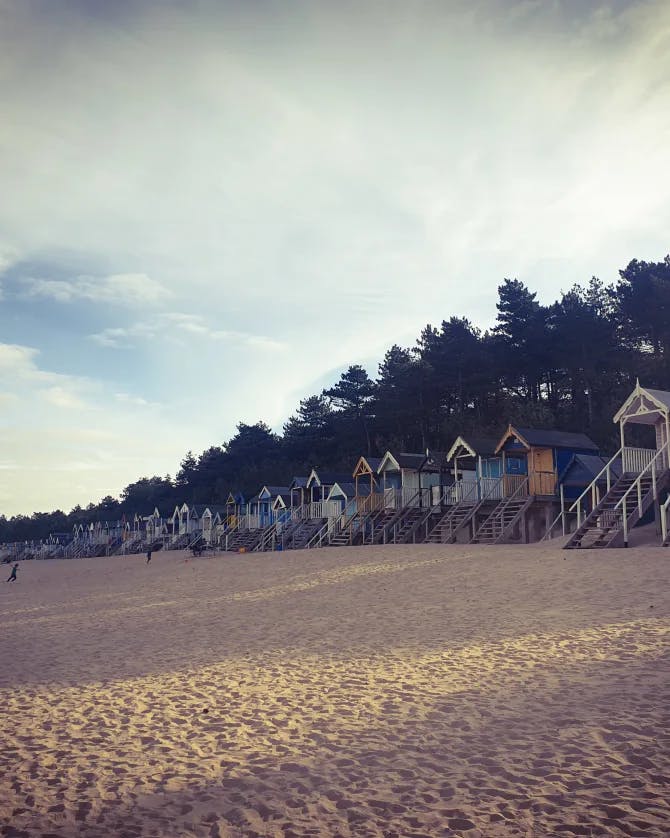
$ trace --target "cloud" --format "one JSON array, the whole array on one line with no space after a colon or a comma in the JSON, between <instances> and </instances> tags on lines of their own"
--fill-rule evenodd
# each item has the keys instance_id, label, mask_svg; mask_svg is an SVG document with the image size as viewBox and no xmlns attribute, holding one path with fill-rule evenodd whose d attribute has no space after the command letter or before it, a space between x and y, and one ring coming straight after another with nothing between
<instances>
[{"instance_id":1,"label":"cloud","mask_svg":"<svg viewBox=\"0 0 670 838\"><path fill-rule=\"evenodd\" d=\"M103 347L133 349L136 341L154 340L159 337L177 339L188 336L209 341L219 341L243 347L274 351L280 351L286 348L285 343L263 335L252 334L240 331L214 328L207 324L203 316L176 312L162 314L150 320L138 321L127 327L109 327L98 333L88 336L93 341Z\"/></svg>"},{"instance_id":2,"label":"cloud","mask_svg":"<svg viewBox=\"0 0 670 838\"><path fill-rule=\"evenodd\" d=\"M86 402L72 391L73 390L62 386L54 386L41 391L39 394L44 401L51 405L59 408L72 409L86 409L90 407Z\"/></svg>"},{"instance_id":3,"label":"cloud","mask_svg":"<svg viewBox=\"0 0 670 838\"><path fill-rule=\"evenodd\" d=\"M665 255L670 224L670 183L658 174L670 170L669 4L664 0L583 2L579 0L443 0L398 4L303 1L288 4L236 2L28 3L0 1L0 96L4 107L0 139L0 261L5 295L0 309L2 390L16 399L2 409L19 430L28 428L49 401L49 420L73 424L76 413L54 387L99 409L95 416L114 435L123 427L133 442L146 432L144 456L128 464L139 472L173 470L183 452L232 434L235 422L263 418L277 427L327 371L376 358L392 343L412 344L423 325L460 313L485 327L495 316L496 287L505 276L518 276L549 302L562 288L597 275L608 281L630 258L657 259ZM143 415L155 413L137 400L161 401L161 448L150 446L157 432ZM211 409L193 414L193 394L207 392ZM99 495L114 489L103 457ZM283 351L281 375L267 374L277 351ZM24 383L9 375L8 369L25 370ZM226 387L211 387L213 370ZM24 463L33 456L24 440Z\"/></svg>"},{"instance_id":4,"label":"cloud","mask_svg":"<svg viewBox=\"0 0 670 838\"><path fill-rule=\"evenodd\" d=\"M26 406L34 397L56 408L87 410L97 410L95 402L86 400L82 395L95 389L94 383L83 377L59 373L41 368L38 363L40 352L34 347L11 344L0 343L0 383L5 390L4 399L6 405L17 405Z\"/></svg>"},{"instance_id":5,"label":"cloud","mask_svg":"<svg viewBox=\"0 0 670 838\"><path fill-rule=\"evenodd\" d=\"M157 281L142 273L130 273L128 274L116 274L104 277L79 276L72 280L54 280L34 278L24 278L22 282L25 296L32 297L49 298L62 303L83 300L127 306L143 304L157 303L172 295L171 291Z\"/></svg>"},{"instance_id":6,"label":"cloud","mask_svg":"<svg viewBox=\"0 0 670 838\"><path fill-rule=\"evenodd\" d=\"M165 473L173 471L194 435L188 433L175 418L159 404L150 405L142 396L116 390L94 378L62 374L42 367L42 354L34 347L0 342L0 401L4 418L0 426L0 451L4 452L0 485L0 509L7 515L59 508L69 509L77 503L84 505L109 493L118 494L123 487L143 473ZM162 421L156 422L155 409L161 410Z\"/></svg>"}]
</instances>

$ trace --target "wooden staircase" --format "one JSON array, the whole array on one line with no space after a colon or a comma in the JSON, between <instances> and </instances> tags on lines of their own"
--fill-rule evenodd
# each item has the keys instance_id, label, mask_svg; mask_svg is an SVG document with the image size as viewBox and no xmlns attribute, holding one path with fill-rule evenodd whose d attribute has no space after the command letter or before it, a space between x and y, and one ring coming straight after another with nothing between
<instances>
[{"instance_id":1,"label":"wooden staircase","mask_svg":"<svg viewBox=\"0 0 670 838\"><path fill-rule=\"evenodd\" d=\"M522 518L534 501L534 496L528 494L529 481L527 477L511 496L500 500L478 528L472 538L470 543L496 544L501 543L509 536L513 528Z\"/></svg>"},{"instance_id":2,"label":"wooden staircase","mask_svg":"<svg viewBox=\"0 0 670 838\"><path fill-rule=\"evenodd\" d=\"M250 552L254 550L261 540L265 531L264 529L237 529L229 534L225 548L230 552L239 552L242 547L246 552Z\"/></svg>"},{"instance_id":3,"label":"wooden staircase","mask_svg":"<svg viewBox=\"0 0 670 838\"><path fill-rule=\"evenodd\" d=\"M365 511L355 513L342 523L339 529L334 529L330 534L328 538L328 543L332 546L347 546L360 543L363 537L363 529L367 515Z\"/></svg>"},{"instance_id":4,"label":"wooden staircase","mask_svg":"<svg viewBox=\"0 0 670 838\"><path fill-rule=\"evenodd\" d=\"M628 473L621 476L570 537L563 549L595 549L624 546L624 513L626 517L626 530L630 531L654 503L662 490L670 487L670 470L665 469L654 477L650 471L637 475ZM663 545L667 547L670 542L667 535ZM625 511L622 503L626 497Z\"/></svg>"},{"instance_id":5,"label":"wooden staircase","mask_svg":"<svg viewBox=\"0 0 670 838\"><path fill-rule=\"evenodd\" d=\"M454 543L458 533L470 522L481 505L480 502L469 500L463 500L452 506L445 512L432 529L428 536L427 543Z\"/></svg>"},{"instance_id":6,"label":"wooden staircase","mask_svg":"<svg viewBox=\"0 0 670 838\"><path fill-rule=\"evenodd\" d=\"M386 508L377 511L368 517L364 525L362 540L364 544L377 544L386 543L388 532L395 522L396 523L402 515L404 509Z\"/></svg>"},{"instance_id":7,"label":"wooden staircase","mask_svg":"<svg viewBox=\"0 0 670 838\"><path fill-rule=\"evenodd\" d=\"M396 544L402 544L409 543L419 528L421 523L426 521L433 511L424 507L407 507L395 523L391 526L392 542Z\"/></svg>"},{"instance_id":8,"label":"wooden staircase","mask_svg":"<svg viewBox=\"0 0 670 838\"><path fill-rule=\"evenodd\" d=\"M319 531L326 523L326 518L313 518L301 520L297 522L297 526L292 528L290 532L286 534L283 540L283 545L284 549L302 549L306 548L309 542Z\"/></svg>"}]
</instances>

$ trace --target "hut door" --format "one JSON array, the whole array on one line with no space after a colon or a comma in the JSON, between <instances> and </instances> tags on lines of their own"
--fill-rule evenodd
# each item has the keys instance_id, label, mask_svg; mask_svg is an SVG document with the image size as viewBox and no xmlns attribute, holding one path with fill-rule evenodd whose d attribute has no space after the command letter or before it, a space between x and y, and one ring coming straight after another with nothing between
<instances>
[{"instance_id":1,"label":"hut door","mask_svg":"<svg viewBox=\"0 0 670 838\"><path fill-rule=\"evenodd\" d=\"M555 493L555 483L556 483L553 460L553 451L549 448L534 448L532 451L532 467L530 470L530 493L536 495L551 495Z\"/></svg>"}]
</instances>

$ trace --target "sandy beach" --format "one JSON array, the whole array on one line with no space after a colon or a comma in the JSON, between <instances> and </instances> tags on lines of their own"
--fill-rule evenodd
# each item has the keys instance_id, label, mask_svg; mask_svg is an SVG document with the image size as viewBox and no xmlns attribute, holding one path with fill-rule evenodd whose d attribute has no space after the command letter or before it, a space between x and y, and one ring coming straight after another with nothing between
<instances>
[{"instance_id":1,"label":"sandy beach","mask_svg":"<svg viewBox=\"0 0 670 838\"><path fill-rule=\"evenodd\" d=\"M148 567L141 556L21 564L18 583L0 587L0 697L3 729L0 762L0 834L4 836L425 836L664 836L670 833L670 654L670 550L654 547L604 551L562 551L555 545L494 547L417 545L191 559L184 553L157 553Z\"/></svg>"}]
</instances>

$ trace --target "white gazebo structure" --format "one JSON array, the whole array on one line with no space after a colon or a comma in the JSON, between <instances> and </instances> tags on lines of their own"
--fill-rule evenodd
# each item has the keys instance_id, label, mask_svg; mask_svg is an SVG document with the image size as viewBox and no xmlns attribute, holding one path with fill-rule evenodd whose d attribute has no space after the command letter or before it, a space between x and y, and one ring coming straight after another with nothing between
<instances>
[{"instance_id":1,"label":"white gazebo structure","mask_svg":"<svg viewBox=\"0 0 670 838\"><path fill-rule=\"evenodd\" d=\"M565 545L567 549L628 546L630 532L654 506L654 517L659 521L664 545L669 543L668 518L670 501L670 391L642 387L638 380L634 389L612 419L620 426L621 447L567 511L577 513L577 529ZM653 428L654 447L640 447L626 444L626 428L631 424L644 425ZM582 520L582 502L591 493L591 512ZM620 462L620 473L616 474L617 462ZM607 492L601 496L603 487Z\"/></svg>"},{"instance_id":2,"label":"white gazebo structure","mask_svg":"<svg viewBox=\"0 0 670 838\"><path fill-rule=\"evenodd\" d=\"M638 474L650 464L653 458L657 458L657 465L660 469L669 467L668 452L670 437L670 391L657 390L642 387L638 380L634 389L612 420L620 425L621 453L624 473ZM625 438L625 429L628 424L641 424L654 427L655 437L655 448L639 448L626 445Z\"/></svg>"}]
</instances>

